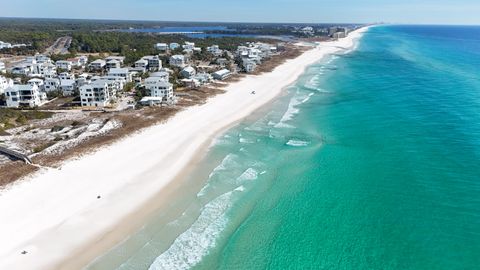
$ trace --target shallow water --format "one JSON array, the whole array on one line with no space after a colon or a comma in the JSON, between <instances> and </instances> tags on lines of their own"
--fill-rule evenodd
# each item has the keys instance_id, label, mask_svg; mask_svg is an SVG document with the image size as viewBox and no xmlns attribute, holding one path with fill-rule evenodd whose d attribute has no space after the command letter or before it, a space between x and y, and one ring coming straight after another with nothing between
<instances>
[{"instance_id":1,"label":"shallow water","mask_svg":"<svg viewBox=\"0 0 480 270\"><path fill-rule=\"evenodd\" d=\"M205 159L188 180L198 184L172 205L172 213L160 213L135 235L91 265L89 269L388 269L478 269L480 259L480 27L383 26L370 29L354 52L333 57L310 67L286 95L218 138Z\"/></svg>"}]
</instances>

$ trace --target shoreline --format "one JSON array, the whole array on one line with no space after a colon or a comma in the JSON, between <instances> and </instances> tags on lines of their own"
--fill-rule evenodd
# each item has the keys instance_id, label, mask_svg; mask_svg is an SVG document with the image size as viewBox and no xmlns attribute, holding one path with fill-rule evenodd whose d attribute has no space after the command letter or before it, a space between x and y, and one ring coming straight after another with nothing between
<instances>
[{"instance_id":1,"label":"shoreline","mask_svg":"<svg viewBox=\"0 0 480 270\"><path fill-rule=\"evenodd\" d=\"M363 28L338 41L326 42L294 59L289 60L271 72L257 76L247 76L240 81L226 87L226 93L212 98L204 105L196 106L180 112L165 123L151 127L108 146L103 147L96 152L63 164L60 169L43 170L0 193L0 219L10 221L0 226L0 236L4 244L0 244L0 268L13 269L79 269L118 243L144 223L144 219L162 207L168 207L168 198L179 184L183 175L187 174L203 156L214 138L278 96L285 88L294 83L307 67L327 56L342 51L352 50L367 27ZM29 252L22 256L23 249ZM255 96L249 93L256 90Z\"/></svg>"}]
</instances>

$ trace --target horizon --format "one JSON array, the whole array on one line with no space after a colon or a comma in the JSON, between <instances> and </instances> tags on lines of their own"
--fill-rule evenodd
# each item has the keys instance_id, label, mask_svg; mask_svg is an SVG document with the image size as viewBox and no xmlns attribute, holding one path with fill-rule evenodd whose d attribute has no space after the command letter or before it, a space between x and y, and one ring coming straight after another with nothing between
<instances>
[{"instance_id":1,"label":"horizon","mask_svg":"<svg viewBox=\"0 0 480 270\"><path fill-rule=\"evenodd\" d=\"M362 23L387 22L391 24L446 25L480 25L480 19L477 14L480 13L480 4L473 0L462 0L451 3L447 0L434 1L430 0L425 0L420 3L409 0L397 3L387 3L383 0L368 0L360 5L353 0L342 0L334 2L327 0L316 1L310 0L293 1L289 0L275 1L271 0L255 1L251 0L237 1L232 1L226 4L218 0L205 0L201 2L195 2L188 0L175 1L171 0L136 0L107 0L103 1L85 0L82 6L95 8L86 8L72 9L70 5L59 0L18 0L3 4L0 13L0 17L13 18L96 20L146 21L165 22L200 22L204 23L213 22L238 23L282 23L317 24L347 22ZM165 10L174 10L179 7L183 8L181 13L165 12Z\"/></svg>"},{"instance_id":2,"label":"horizon","mask_svg":"<svg viewBox=\"0 0 480 270\"><path fill-rule=\"evenodd\" d=\"M51 17L10 17L0 16L0 20L10 19L27 20L60 20L93 21L118 22L129 22L166 23L190 23L219 24L281 24L294 25L294 24L303 25L352 25L356 24L361 25L407 25L416 26L414 25L423 26L480 26L480 23L471 24L453 23L449 24L443 23L411 23L389 22L334 22L336 21L328 22L280 22L282 21L274 22L248 21L210 21L166 20L160 20L152 19L148 20L144 19L119 19L97 18L73 18Z\"/></svg>"}]
</instances>

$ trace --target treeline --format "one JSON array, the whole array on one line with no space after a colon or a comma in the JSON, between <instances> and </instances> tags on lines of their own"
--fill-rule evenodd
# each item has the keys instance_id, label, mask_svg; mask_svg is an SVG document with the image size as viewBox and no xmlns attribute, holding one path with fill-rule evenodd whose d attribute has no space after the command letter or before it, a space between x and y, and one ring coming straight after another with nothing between
<instances>
[{"instance_id":1,"label":"treeline","mask_svg":"<svg viewBox=\"0 0 480 270\"><path fill-rule=\"evenodd\" d=\"M196 46L204 48L215 44L220 46L220 48L233 51L240 45L250 42L258 41L260 39L235 37L209 38L202 39L196 38L191 38L181 35L162 35L139 33L115 32L77 32L72 35L72 41L70 49L72 53L117 53L126 57L125 64L132 64L140 58L146 55L154 55L159 53L153 46L157 43L170 43L174 42L182 44L186 41L196 42ZM276 42L276 41L264 39L265 42Z\"/></svg>"}]
</instances>

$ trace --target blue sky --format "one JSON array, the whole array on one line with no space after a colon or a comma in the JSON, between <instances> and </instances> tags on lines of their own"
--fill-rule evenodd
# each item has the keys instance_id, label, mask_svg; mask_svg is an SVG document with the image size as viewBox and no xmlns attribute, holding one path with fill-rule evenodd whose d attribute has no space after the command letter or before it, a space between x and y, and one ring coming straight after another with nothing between
<instances>
[{"instance_id":1,"label":"blue sky","mask_svg":"<svg viewBox=\"0 0 480 270\"><path fill-rule=\"evenodd\" d=\"M303 22L310 23L333 22L375 22L410 23L455 24L480 24L480 0L82 0L78 1L60 0L0 0L0 17L22 17L112 19L126 19L176 21L223 21L246 22Z\"/></svg>"}]
</instances>

